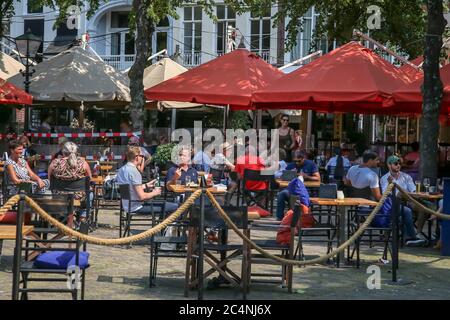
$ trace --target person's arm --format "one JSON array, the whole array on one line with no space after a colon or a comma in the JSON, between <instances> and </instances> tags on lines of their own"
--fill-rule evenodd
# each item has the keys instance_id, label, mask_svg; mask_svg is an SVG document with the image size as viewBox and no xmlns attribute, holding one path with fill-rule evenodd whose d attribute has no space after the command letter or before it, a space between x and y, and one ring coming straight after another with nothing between
<instances>
[{"instance_id":1,"label":"person's arm","mask_svg":"<svg viewBox=\"0 0 450 320\"><path fill-rule=\"evenodd\" d=\"M176 184L176 182L181 176L181 170L180 168L176 168L175 170L172 168L168 170L167 177L167 186Z\"/></svg>"},{"instance_id":2,"label":"person's arm","mask_svg":"<svg viewBox=\"0 0 450 320\"><path fill-rule=\"evenodd\" d=\"M12 165L7 165L7 167L8 177L11 183L17 185L22 182L28 182L30 181L24 180L22 180L18 178L14 169Z\"/></svg>"},{"instance_id":3,"label":"person's arm","mask_svg":"<svg viewBox=\"0 0 450 320\"><path fill-rule=\"evenodd\" d=\"M51 175L52 177L53 165L53 161L52 161L49 166L48 171L48 177L50 180Z\"/></svg>"},{"instance_id":4,"label":"person's arm","mask_svg":"<svg viewBox=\"0 0 450 320\"><path fill-rule=\"evenodd\" d=\"M290 148L289 146L289 150L290 150L294 149L296 145L296 141L294 131L291 127L290 130L291 141L292 141Z\"/></svg>"},{"instance_id":5,"label":"person's arm","mask_svg":"<svg viewBox=\"0 0 450 320\"><path fill-rule=\"evenodd\" d=\"M83 166L86 172L86 176L90 178L91 180L92 178L92 174L89 164L85 161L84 160ZM49 171L50 173L50 168Z\"/></svg>"},{"instance_id":6,"label":"person's arm","mask_svg":"<svg viewBox=\"0 0 450 320\"><path fill-rule=\"evenodd\" d=\"M28 173L32 181L36 181L39 187L39 188L43 188L45 185L41 178L34 173L29 166L29 164L25 161Z\"/></svg>"},{"instance_id":7,"label":"person's arm","mask_svg":"<svg viewBox=\"0 0 450 320\"><path fill-rule=\"evenodd\" d=\"M303 172L301 175L302 175L305 180L312 181L319 181L321 180L319 172L317 172L319 171L315 172L310 175L307 174Z\"/></svg>"},{"instance_id":8,"label":"person's arm","mask_svg":"<svg viewBox=\"0 0 450 320\"><path fill-rule=\"evenodd\" d=\"M139 185L134 185L133 187L135 188L138 199L138 200L142 201L149 200L161 194L161 188L155 188L153 191L149 192L145 192L144 189L145 185L143 184Z\"/></svg>"},{"instance_id":9,"label":"person's arm","mask_svg":"<svg viewBox=\"0 0 450 320\"><path fill-rule=\"evenodd\" d=\"M370 184L370 189L371 187L372 194L376 201L379 201L381 198L382 197L380 189L379 177L374 174L371 179Z\"/></svg>"},{"instance_id":10,"label":"person's arm","mask_svg":"<svg viewBox=\"0 0 450 320\"><path fill-rule=\"evenodd\" d=\"M380 188L376 187L378 188L371 188L372 194L376 201L379 201L380 200L382 196L380 190Z\"/></svg>"}]
</instances>

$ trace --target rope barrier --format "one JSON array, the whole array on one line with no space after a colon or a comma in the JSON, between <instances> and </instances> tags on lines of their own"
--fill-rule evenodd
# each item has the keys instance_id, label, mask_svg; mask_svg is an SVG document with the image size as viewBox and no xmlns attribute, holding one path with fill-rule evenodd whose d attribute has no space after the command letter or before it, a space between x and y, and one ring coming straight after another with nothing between
<instances>
[{"instance_id":1,"label":"rope barrier","mask_svg":"<svg viewBox=\"0 0 450 320\"><path fill-rule=\"evenodd\" d=\"M435 216L440 219L445 220L450 220L450 215L441 213L439 211L435 211L425 206L421 203L412 197L407 191L402 188L397 184L395 184L401 194L409 201L413 203L425 212Z\"/></svg>"},{"instance_id":2,"label":"rope barrier","mask_svg":"<svg viewBox=\"0 0 450 320\"><path fill-rule=\"evenodd\" d=\"M2 216L12 209L13 206L19 202L20 196L18 195L16 195L12 197L0 208L0 216Z\"/></svg>"},{"instance_id":3,"label":"rope barrier","mask_svg":"<svg viewBox=\"0 0 450 320\"><path fill-rule=\"evenodd\" d=\"M136 235L117 239L109 239L93 237L79 232L65 225L54 218L44 210L31 198L27 196L25 198L26 202L46 221L60 230L63 234L77 238L82 241L85 241L92 244L103 245L121 245L128 244L148 238L161 231L176 220L179 216L187 210L201 194L202 190L197 190L173 213L162 222L156 226ZM0 210L0 215L3 215L7 210L18 202L21 196L17 195L8 200L8 201Z\"/></svg>"},{"instance_id":4,"label":"rope barrier","mask_svg":"<svg viewBox=\"0 0 450 320\"><path fill-rule=\"evenodd\" d=\"M394 187L394 184L390 184L385 191L377 205L366 219L365 221L355 233L346 241L335 250L323 256L313 259L305 261L292 260L279 257L261 248L244 234L242 232L231 220L216 200L211 192L207 191L206 193L211 202L216 208L221 216L229 226L234 231L249 245L267 258L277 261L282 264L287 265L303 266L317 264L321 263L344 251L349 246L359 237L370 224L384 203Z\"/></svg>"}]
</instances>

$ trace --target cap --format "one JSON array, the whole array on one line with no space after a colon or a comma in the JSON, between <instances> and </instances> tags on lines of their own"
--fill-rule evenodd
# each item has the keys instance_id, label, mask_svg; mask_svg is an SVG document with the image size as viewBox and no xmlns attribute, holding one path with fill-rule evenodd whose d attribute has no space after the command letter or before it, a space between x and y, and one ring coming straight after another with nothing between
<instances>
[{"instance_id":1,"label":"cap","mask_svg":"<svg viewBox=\"0 0 450 320\"><path fill-rule=\"evenodd\" d=\"M128 145L132 145L139 146L140 144L140 138L134 135L130 137L128 141Z\"/></svg>"},{"instance_id":2,"label":"cap","mask_svg":"<svg viewBox=\"0 0 450 320\"><path fill-rule=\"evenodd\" d=\"M294 161L300 159L305 159L306 157L306 153L302 151L298 150L294 152L293 159Z\"/></svg>"},{"instance_id":3,"label":"cap","mask_svg":"<svg viewBox=\"0 0 450 320\"><path fill-rule=\"evenodd\" d=\"M390 155L392 156L389 156L387 160L387 164L391 164L397 162L401 161L400 160L400 158L394 155Z\"/></svg>"}]
</instances>

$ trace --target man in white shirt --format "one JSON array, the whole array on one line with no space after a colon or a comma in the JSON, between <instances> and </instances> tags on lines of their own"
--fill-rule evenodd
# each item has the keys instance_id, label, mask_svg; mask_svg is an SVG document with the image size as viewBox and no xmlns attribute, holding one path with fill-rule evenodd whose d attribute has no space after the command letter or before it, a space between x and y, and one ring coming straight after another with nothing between
<instances>
[{"instance_id":1,"label":"man in white shirt","mask_svg":"<svg viewBox=\"0 0 450 320\"><path fill-rule=\"evenodd\" d=\"M384 175L380 180L382 192L384 192L390 183L394 182L398 184L401 188L408 192L415 192L416 188L414 182L412 178L409 174L400 171L401 167L401 159L395 155L391 155L387 160L387 164L389 172ZM407 240L405 245L422 245L427 241L421 233L417 233L414 224L412 210L408 205L402 205L402 216L401 218L403 223L404 231ZM418 228L419 231L423 228L424 220L422 226ZM397 193L399 192L397 189Z\"/></svg>"},{"instance_id":2,"label":"man in white shirt","mask_svg":"<svg viewBox=\"0 0 450 320\"><path fill-rule=\"evenodd\" d=\"M378 201L381 199L381 194L379 184L379 178L377 174L372 170L378 166L379 160L378 155L372 152L368 152L363 155L363 164L354 166L350 168L344 180L345 185L353 187L357 189L364 189L369 187L371 191L373 200Z\"/></svg>"}]
</instances>

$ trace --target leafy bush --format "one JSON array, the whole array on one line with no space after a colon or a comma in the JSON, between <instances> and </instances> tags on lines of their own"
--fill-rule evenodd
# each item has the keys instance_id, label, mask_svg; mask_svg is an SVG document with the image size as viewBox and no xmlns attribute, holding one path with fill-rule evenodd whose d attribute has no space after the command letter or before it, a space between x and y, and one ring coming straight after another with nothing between
<instances>
[{"instance_id":1,"label":"leafy bush","mask_svg":"<svg viewBox=\"0 0 450 320\"><path fill-rule=\"evenodd\" d=\"M170 144L166 144L158 146L154 155L153 156L153 160L156 164L161 166L170 163L172 151L176 144L172 143L168 143Z\"/></svg>"}]
</instances>

